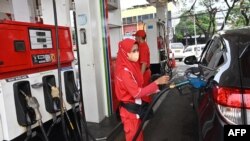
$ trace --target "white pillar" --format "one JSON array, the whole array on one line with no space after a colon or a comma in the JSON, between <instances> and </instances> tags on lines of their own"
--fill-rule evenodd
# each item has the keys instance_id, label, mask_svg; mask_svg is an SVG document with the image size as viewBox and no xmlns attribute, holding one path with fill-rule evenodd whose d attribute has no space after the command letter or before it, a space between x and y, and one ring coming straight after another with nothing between
<instances>
[{"instance_id":1,"label":"white pillar","mask_svg":"<svg viewBox=\"0 0 250 141\"><path fill-rule=\"evenodd\" d=\"M166 17L166 13L165 15L166 11L166 6L159 6L161 7L157 7L156 10L156 14L157 18L163 20L161 21L165 21Z\"/></svg>"},{"instance_id":2,"label":"white pillar","mask_svg":"<svg viewBox=\"0 0 250 141\"><path fill-rule=\"evenodd\" d=\"M102 18L100 8L100 0L75 0L78 31L79 47L80 57L80 61L82 86L82 90L85 110L86 120L90 122L95 122L99 123L104 117L108 115L108 108L106 87L105 74L104 53L103 38L102 33L103 25L101 19ZM85 29L86 33L86 40L87 40L86 44L82 44L81 41L83 39L80 32L84 30L81 29Z\"/></svg>"},{"instance_id":3,"label":"white pillar","mask_svg":"<svg viewBox=\"0 0 250 141\"><path fill-rule=\"evenodd\" d=\"M63 26L70 26L70 4L69 0L56 0L57 17L58 21L58 25ZM54 20L53 5L52 0L41 0L42 14L42 16L44 24L49 24L54 25Z\"/></svg>"},{"instance_id":4,"label":"white pillar","mask_svg":"<svg viewBox=\"0 0 250 141\"><path fill-rule=\"evenodd\" d=\"M1 115L0 118L0 140L2 141L3 139L3 133L2 124ZM2 94L1 91L0 94Z\"/></svg>"},{"instance_id":5,"label":"white pillar","mask_svg":"<svg viewBox=\"0 0 250 141\"><path fill-rule=\"evenodd\" d=\"M0 1L0 12L7 13L12 13L12 7L9 5L11 5L11 1L1 0Z\"/></svg>"},{"instance_id":6,"label":"white pillar","mask_svg":"<svg viewBox=\"0 0 250 141\"><path fill-rule=\"evenodd\" d=\"M13 10L14 20L16 21L29 22L33 22L34 20L34 16L33 1L27 0L12 0L10 5L12 5L12 8L11 9Z\"/></svg>"}]
</instances>

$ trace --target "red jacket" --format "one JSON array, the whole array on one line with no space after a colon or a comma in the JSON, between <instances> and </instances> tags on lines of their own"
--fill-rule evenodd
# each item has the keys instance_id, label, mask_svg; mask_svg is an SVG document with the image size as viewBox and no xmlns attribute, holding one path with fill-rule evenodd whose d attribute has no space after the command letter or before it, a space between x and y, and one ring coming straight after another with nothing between
<instances>
[{"instance_id":1,"label":"red jacket","mask_svg":"<svg viewBox=\"0 0 250 141\"><path fill-rule=\"evenodd\" d=\"M145 87L143 88L139 86L132 73L127 68L123 68L125 69L121 72L120 71L121 76L120 78L116 78L115 83L116 97L117 95L118 100L119 100L126 103L127 102L136 103L135 100L139 101L144 97L148 97L149 95L154 93L158 91L158 87L156 83L154 82L153 82ZM126 109L122 108L121 107L120 112L121 116L129 118L136 118L136 115L127 111Z\"/></svg>"}]
</instances>

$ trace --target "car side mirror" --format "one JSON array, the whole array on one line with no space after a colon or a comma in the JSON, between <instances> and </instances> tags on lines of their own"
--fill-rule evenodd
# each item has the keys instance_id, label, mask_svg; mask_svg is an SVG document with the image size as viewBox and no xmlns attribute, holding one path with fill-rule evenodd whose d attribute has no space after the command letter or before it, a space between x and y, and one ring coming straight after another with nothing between
<instances>
[{"instance_id":1,"label":"car side mirror","mask_svg":"<svg viewBox=\"0 0 250 141\"><path fill-rule=\"evenodd\" d=\"M185 64L189 65L198 64L198 61L196 57L194 56L188 56L190 57L186 57L184 61Z\"/></svg>"}]
</instances>

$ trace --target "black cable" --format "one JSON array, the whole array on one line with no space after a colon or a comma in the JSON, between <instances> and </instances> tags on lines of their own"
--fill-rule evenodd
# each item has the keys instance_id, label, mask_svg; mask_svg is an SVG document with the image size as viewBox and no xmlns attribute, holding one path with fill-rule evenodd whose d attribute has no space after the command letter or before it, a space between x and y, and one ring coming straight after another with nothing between
<instances>
[{"instance_id":1,"label":"black cable","mask_svg":"<svg viewBox=\"0 0 250 141\"><path fill-rule=\"evenodd\" d=\"M86 122L85 122L81 119L80 118L81 127L84 129L86 129L87 135L94 141L96 141L96 138L92 135L88 129ZM88 139L88 141L89 141L89 140Z\"/></svg>"},{"instance_id":2,"label":"black cable","mask_svg":"<svg viewBox=\"0 0 250 141\"><path fill-rule=\"evenodd\" d=\"M67 112L67 110L68 109L64 108L65 114L67 119L69 123L70 129L72 130L74 138L75 141L78 141L77 136L75 132L75 129L73 124ZM69 133L70 133L70 132L69 131Z\"/></svg>"},{"instance_id":3,"label":"black cable","mask_svg":"<svg viewBox=\"0 0 250 141\"><path fill-rule=\"evenodd\" d=\"M27 140L31 139L31 136L26 136L27 137L23 140L25 141L29 141Z\"/></svg>"},{"instance_id":4,"label":"black cable","mask_svg":"<svg viewBox=\"0 0 250 141\"><path fill-rule=\"evenodd\" d=\"M60 56L59 39L58 30L57 11L56 8L56 4L55 0L52 0L53 4L53 9L54 17L55 27L56 41L57 57L57 63L58 77L59 89L60 105L62 124L64 138L68 141L69 140L66 131L66 127L64 115L63 103L62 92L61 74L61 71Z\"/></svg>"},{"instance_id":5,"label":"black cable","mask_svg":"<svg viewBox=\"0 0 250 141\"><path fill-rule=\"evenodd\" d=\"M25 139L24 140L24 141L28 141L30 138L31 140L32 134L31 126L27 126L27 135Z\"/></svg>"},{"instance_id":6,"label":"black cable","mask_svg":"<svg viewBox=\"0 0 250 141\"><path fill-rule=\"evenodd\" d=\"M44 141L49 141L48 137L44 129L42 121L38 121L39 123L40 128L42 132L43 138L44 136Z\"/></svg>"},{"instance_id":7,"label":"black cable","mask_svg":"<svg viewBox=\"0 0 250 141\"><path fill-rule=\"evenodd\" d=\"M43 141L48 141L46 138L46 134L44 135L45 134L42 135L38 133L35 131L34 132L31 130L31 126L28 126L27 128L28 132L27 130L27 135L25 139L24 140L24 141L28 141L34 137L38 137Z\"/></svg>"},{"instance_id":8,"label":"black cable","mask_svg":"<svg viewBox=\"0 0 250 141\"><path fill-rule=\"evenodd\" d=\"M72 106L73 114L76 125L77 131L79 135L80 140L83 141L83 140L80 127L79 124L79 122L77 121L79 121L77 116L76 109L75 105L73 103Z\"/></svg>"},{"instance_id":9,"label":"black cable","mask_svg":"<svg viewBox=\"0 0 250 141\"><path fill-rule=\"evenodd\" d=\"M52 116L56 118L53 118L53 122L51 126L49 128L47 132L47 136L49 136L51 132L55 125L59 123L61 120L61 118L57 118L55 114Z\"/></svg>"}]
</instances>

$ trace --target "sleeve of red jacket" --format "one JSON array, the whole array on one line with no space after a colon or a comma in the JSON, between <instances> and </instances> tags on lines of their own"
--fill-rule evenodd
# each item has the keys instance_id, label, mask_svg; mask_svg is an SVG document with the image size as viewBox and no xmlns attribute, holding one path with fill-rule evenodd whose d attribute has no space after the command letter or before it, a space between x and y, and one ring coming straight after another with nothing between
<instances>
[{"instance_id":1,"label":"sleeve of red jacket","mask_svg":"<svg viewBox=\"0 0 250 141\"><path fill-rule=\"evenodd\" d=\"M140 98L146 96L147 96L154 93L158 91L158 87L156 83L154 82L150 83L150 84L143 88L138 86L138 85L135 79L134 80L134 76L131 73L126 71L122 76L122 80L125 87L130 94L135 98Z\"/></svg>"}]
</instances>

